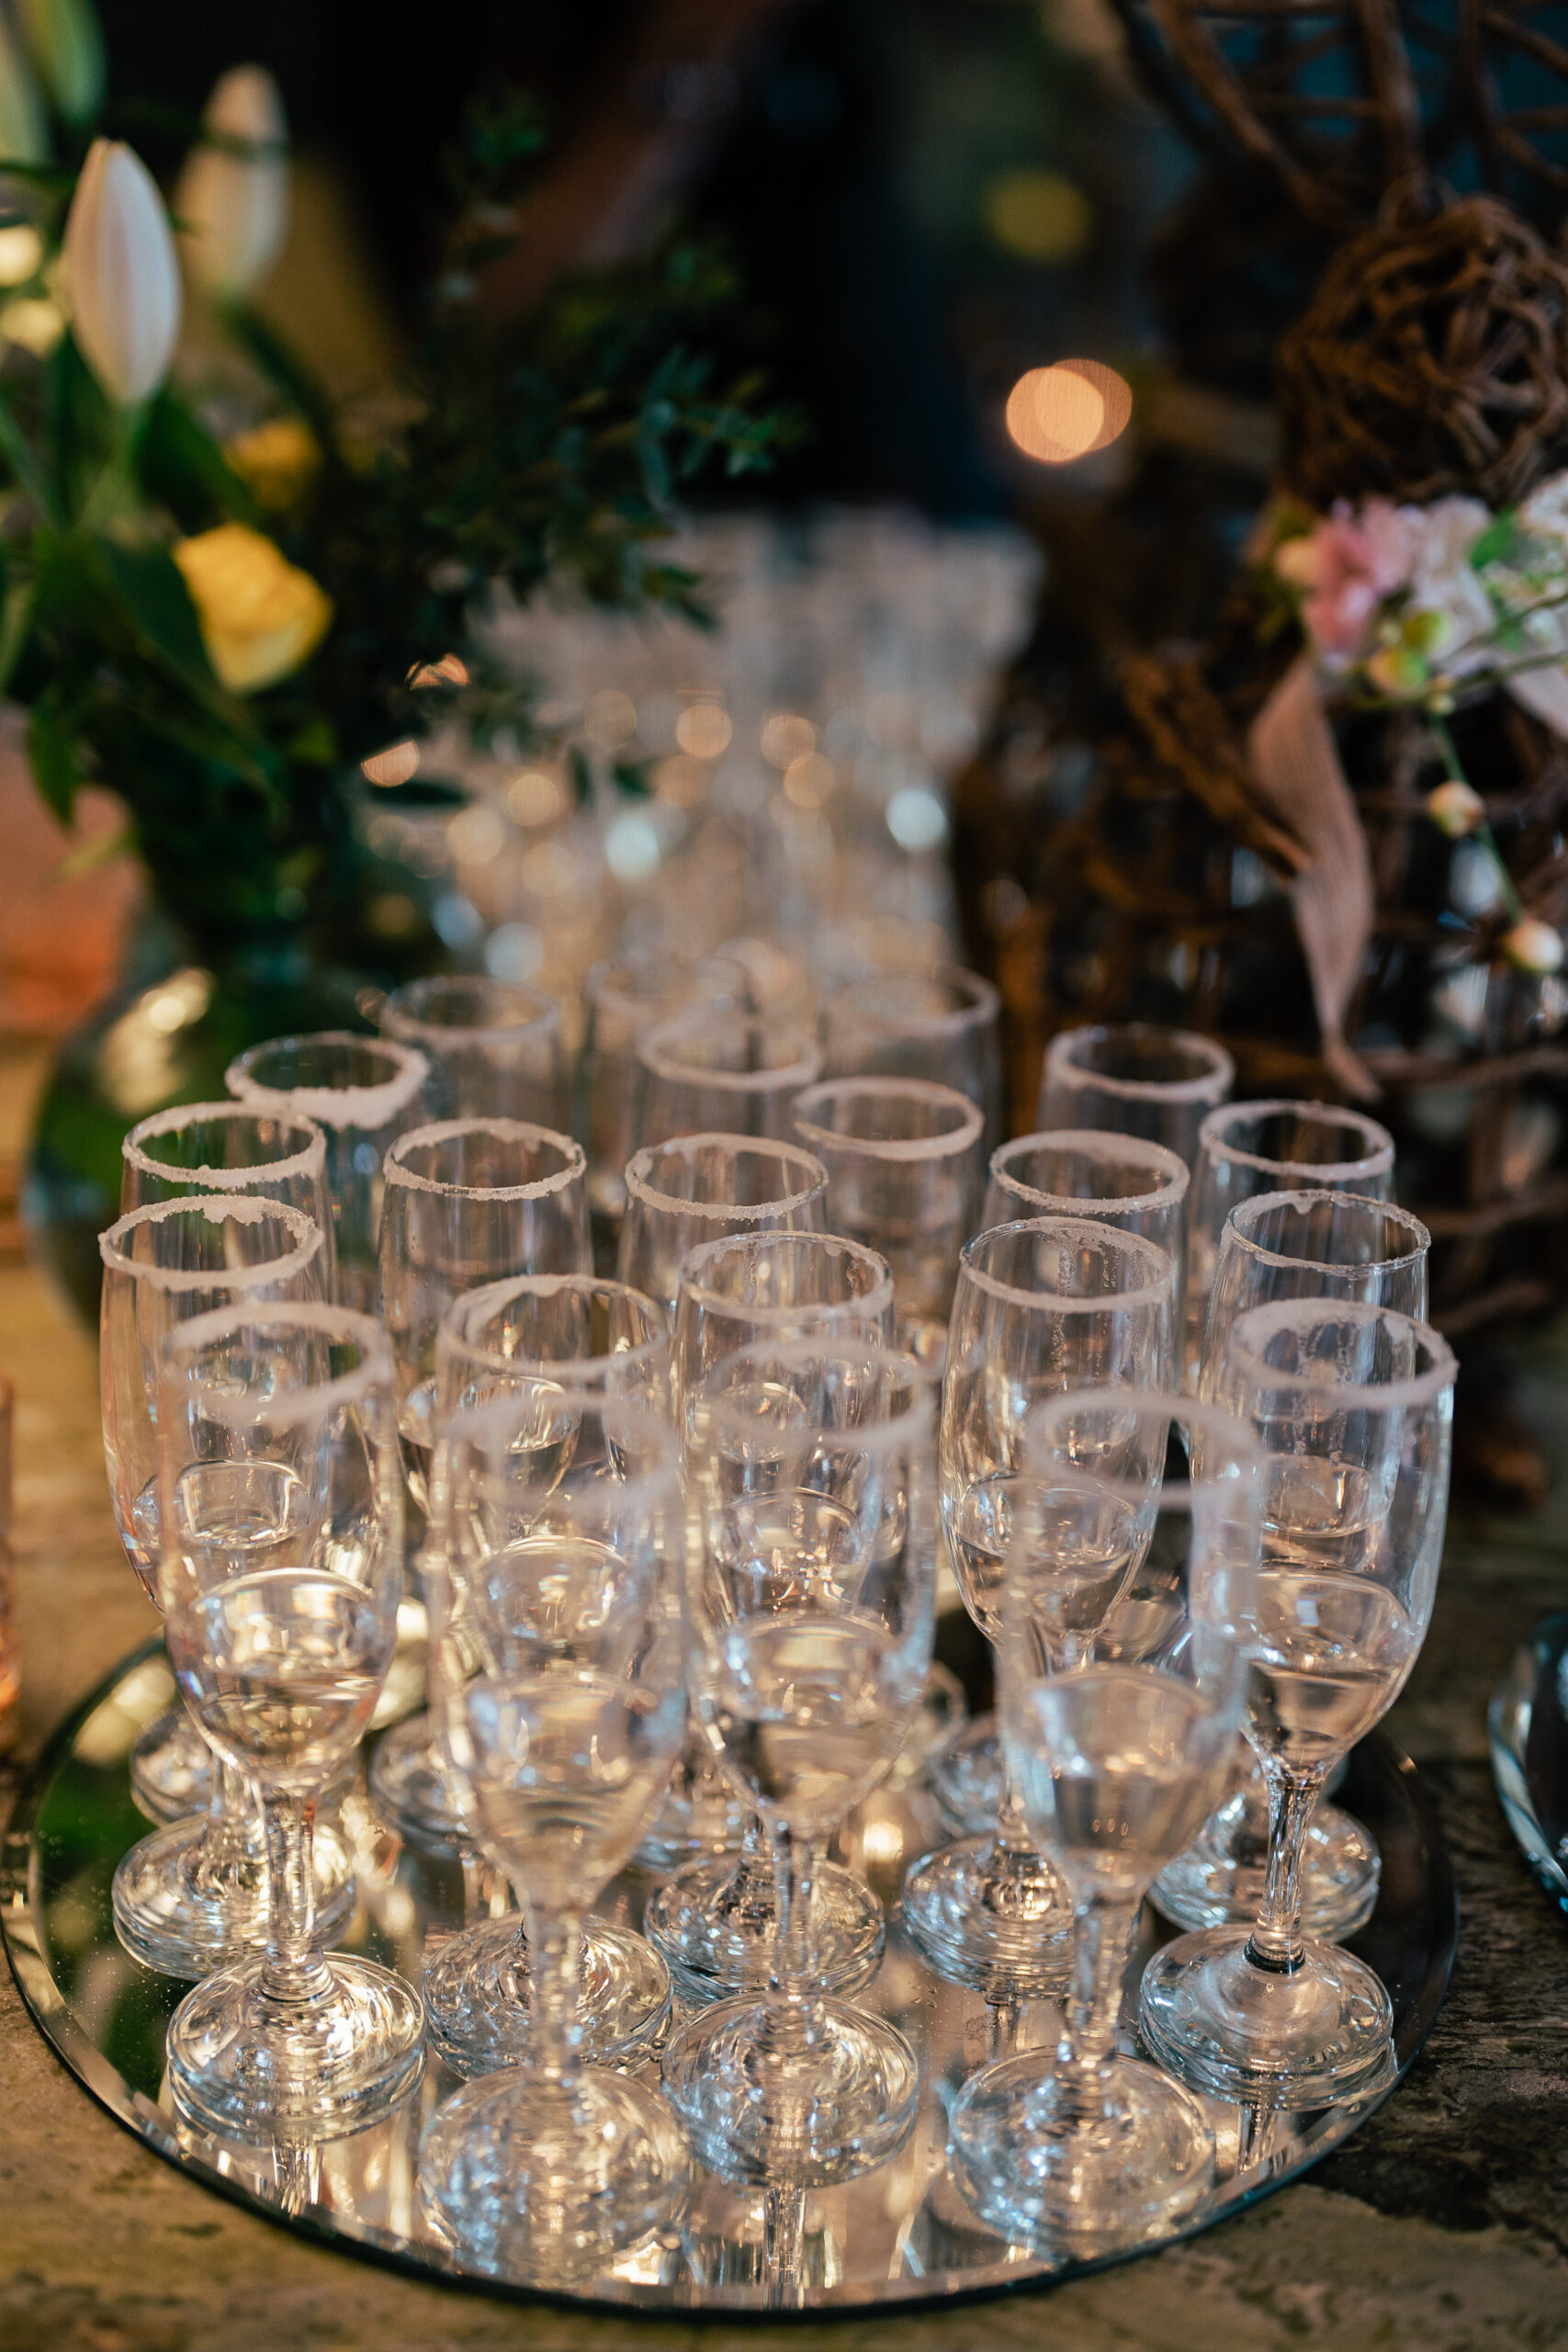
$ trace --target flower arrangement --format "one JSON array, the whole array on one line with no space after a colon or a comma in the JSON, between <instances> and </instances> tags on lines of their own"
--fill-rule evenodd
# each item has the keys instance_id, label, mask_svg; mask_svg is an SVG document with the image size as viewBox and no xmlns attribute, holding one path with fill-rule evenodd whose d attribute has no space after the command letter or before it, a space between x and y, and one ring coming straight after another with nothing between
<instances>
[{"instance_id":1,"label":"flower arrangement","mask_svg":"<svg viewBox=\"0 0 1568 2352\"><path fill-rule=\"evenodd\" d=\"M1450 495L1420 507L1375 497L1315 516L1291 506L1276 507L1268 519L1266 574L1280 608L1299 621L1325 689L1360 708L1415 707L1425 715L1444 768L1444 781L1427 797L1427 815L1450 840L1473 836L1495 865L1498 897L1511 922L1501 944L1510 962L1528 972L1555 972L1564 960L1564 944L1556 928L1526 913L1486 821L1484 804L1465 775L1447 719L1461 700L1504 687L1563 735L1568 735L1568 472L1542 481L1521 504L1494 512L1477 499Z\"/></svg>"},{"instance_id":2,"label":"flower arrangement","mask_svg":"<svg viewBox=\"0 0 1568 2352\"><path fill-rule=\"evenodd\" d=\"M523 600L547 574L570 573L595 597L694 603L697 583L657 557L676 488L709 467L734 475L768 463L787 423L756 408L754 381L717 392L700 339L733 288L713 254L675 239L641 265L558 286L522 325L491 325L473 296L483 257L513 233L516 203L543 144L533 110L512 96L473 110L454 171L457 226L390 422L341 410L251 301L287 232L289 174L283 109L269 75L240 66L218 84L169 206L132 148L95 132L104 104L102 49L89 0L28 0L19 40L0 19L0 688L28 709L31 763L45 798L67 820L78 783L90 775L118 792L156 902L187 938L380 968L408 947L409 917L404 876L378 883L355 807L418 765L417 743L463 699L478 728L494 722L501 683L486 675L477 628L497 590ZM222 401L209 401L179 362L181 316L191 295L211 310L228 346Z\"/></svg>"}]
</instances>

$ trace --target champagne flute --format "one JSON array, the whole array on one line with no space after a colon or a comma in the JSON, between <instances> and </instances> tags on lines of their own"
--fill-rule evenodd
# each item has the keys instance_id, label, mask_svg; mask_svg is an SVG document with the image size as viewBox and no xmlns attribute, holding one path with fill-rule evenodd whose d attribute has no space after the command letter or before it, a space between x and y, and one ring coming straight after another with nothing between
<instances>
[{"instance_id":1,"label":"champagne flute","mask_svg":"<svg viewBox=\"0 0 1568 2352\"><path fill-rule=\"evenodd\" d=\"M827 1169L811 1153L790 1142L713 1133L681 1136L636 1152L625 1167L625 1203L617 1261L618 1278L660 1301L674 1314L682 1262L691 1250L707 1241L746 1232L826 1230Z\"/></svg>"},{"instance_id":2,"label":"champagne flute","mask_svg":"<svg viewBox=\"0 0 1568 2352\"><path fill-rule=\"evenodd\" d=\"M112 1503L121 1540L142 1586L155 1600L160 1536L158 1466L158 1369L165 1341L184 1321L220 1306L269 1299L321 1300L324 1292L325 1241L321 1228L299 1210L263 1198L211 1191L150 1204L123 1216L99 1238L104 1267L99 1349L104 1440ZM264 1928L267 1898L265 1850L247 1788L219 1755L217 1768L203 1774L207 1799L133 1847L116 1868L112 1894L117 1934L136 1958L169 1975L197 1977L254 1944ZM340 1931L353 1907L353 1883L341 1849L321 1854L327 1882L319 1890L331 1930ZM193 1724L205 1754L210 1746Z\"/></svg>"},{"instance_id":3,"label":"champagne flute","mask_svg":"<svg viewBox=\"0 0 1568 2352\"><path fill-rule=\"evenodd\" d=\"M807 1029L798 1022L714 1010L676 1019L650 1032L638 1046L639 1081L637 1120L638 1144L660 1143L683 1134L720 1132L778 1139L789 1136L795 1099L821 1073L821 1052Z\"/></svg>"},{"instance_id":4,"label":"champagne flute","mask_svg":"<svg viewBox=\"0 0 1568 2352\"><path fill-rule=\"evenodd\" d=\"M981 976L953 966L926 970L874 972L847 981L829 995L821 1019L828 1077L879 1075L937 1083L963 1092L982 1113L987 1140L994 1146L1003 1135L998 990Z\"/></svg>"},{"instance_id":5,"label":"champagne flute","mask_svg":"<svg viewBox=\"0 0 1568 2352\"><path fill-rule=\"evenodd\" d=\"M425 1115L432 1122L482 1117L525 1121L557 1130L568 1125L570 1091L559 1004L543 991L521 984L472 975L441 975L407 983L382 1000L376 1017L382 1035L420 1051L429 1066L423 1091Z\"/></svg>"},{"instance_id":6,"label":"champagne flute","mask_svg":"<svg viewBox=\"0 0 1568 2352\"><path fill-rule=\"evenodd\" d=\"M570 1136L526 1122L499 1117L468 1117L414 1127L397 1138L386 1153L379 1245L379 1312L392 1346L400 1436L415 1531L423 1530L434 1437L438 1329L448 1306L460 1295L513 1273L582 1271L591 1263L584 1153ZM383 1817L415 1845L442 1855L456 1851L460 1825L457 1803L426 1713L404 1720L379 1741L371 1762L370 1787Z\"/></svg>"},{"instance_id":7,"label":"champagne flute","mask_svg":"<svg viewBox=\"0 0 1568 2352\"><path fill-rule=\"evenodd\" d=\"M1105 1385L1158 1388L1168 1385L1175 1341L1175 1264L1166 1250L1103 1224L1066 1218L1020 1221L980 1235L964 1250L949 1337L938 1437L942 1523L965 1608L989 1643L999 1642L1006 1558L1015 1513L1032 1490L1021 1459L1029 1408L1067 1389ZM901 1912L906 1931L938 1973L1010 1996L1053 1991L1062 1982L1069 1911L1058 1876L1030 1842L1016 1795L1006 1774L995 1830L942 1847L922 1858L906 1878ZM1107 1579L1122 1571L1108 1562Z\"/></svg>"},{"instance_id":8,"label":"champagne flute","mask_svg":"<svg viewBox=\"0 0 1568 2352\"><path fill-rule=\"evenodd\" d=\"M421 2142L420 2188L439 2235L477 2268L540 2283L564 2283L602 2267L671 2214L684 2192L689 2165L678 2129L660 2098L630 2076L584 2064L580 1946L588 1906L629 1859L667 1777L685 1730L679 1610L684 1530L674 1437L668 1423L604 1389L558 1390L560 1418L574 1431L570 1461L562 1471L534 1446L538 1401L524 1388L455 1412L445 1428L438 1536L479 1649L481 1669L453 1695L449 1733L486 1849L513 1879L525 1907L532 1973L530 2027L521 2064L469 2083L434 2114Z\"/></svg>"},{"instance_id":9,"label":"champagne flute","mask_svg":"<svg viewBox=\"0 0 1568 2352\"><path fill-rule=\"evenodd\" d=\"M582 1441L582 1413L570 1400L585 1395L633 1404L668 1423L670 1414L668 1324L658 1303L622 1284L586 1274L525 1276L469 1292L455 1302L440 1332L436 1427L443 1443L481 1407L508 1404L515 1408L509 1452L523 1461L535 1488L547 1497L572 1472ZM526 2061L532 1996L525 1928L516 1917L486 1918L449 1939L427 1961L423 1990L430 2035L448 2064L468 2075ZM592 1918L580 1932L579 2011L585 2053L597 2064L628 2064L656 2047L669 2018L671 1993L669 1969L641 1936ZM444 1604L444 1634L432 1644L433 1714L448 1726L479 1655L463 1577L463 1549L448 1558L437 1527L428 1548L427 1574ZM470 1842L477 1834L470 1791L448 1767L458 1830Z\"/></svg>"},{"instance_id":10,"label":"champagne flute","mask_svg":"<svg viewBox=\"0 0 1568 2352\"><path fill-rule=\"evenodd\" d=\"M1431 1618L1446 1521L1455 1361L1431 1328L1383 1306L1315 1298L1254 1309L1232 1329L1217 1398L1255 1431L1265 1454L1262 1552L1244 1725L1269 1782L1270 1837L1265 1891L1256 1921L1179 1936L1152 1959L1142 1984L1140 2030L1154 2056L1194 2087L1265 2108L1302 2110L1355 2102L1390 2086L1394 2076L1390 1999L1372 1970L1340 1947L1303 1934L1300 1860L1313 1809L1329 1770L1387 1712L1409 1676Z\"/></svg>"},{"instance_id":11,"label":"champagne flute","mask_svg":"<svg viewBox=\"0 0 1568 2352\"><path fill-rule=\"evenodd\" d=\"M229 1091L244 1107L263 1116L308 1116L324 1131L334 1261L333 1296L357 1311L372 1312L376 1304L383 1159L393 1138L416 1122L428 1066L423 1054L403 1045L341 1030L264 1042L235 1057L224 1074Z\"/></svg>"},{"instance_id":12,"label":"champagne flute","mask_svg":"<svg viewBox=\"0 0 1568 2352\"><path fill-rule=\"evenodd\" d=\"M1206 1114L1228 1099L1235 1074L1231 1056L1213 1039L1194 1033L1134 1023L1088 1026L1059 1032L1047 1047L1039 1103L1038 1122L1043 1130L1102 1128L1162 1143L1191 1168L1196 1158L1200 1125Z\"/></svg>"},{"instance_id":13,"label":"champagne flute","mask_svg":"<svg viewBox=\"0 0 1568 2352\"><path fill-rule=\"evenodd\" d=\"M663 2087L703 2161L728 2178L805 2186L846 2178L886 2161L913 2128L919 2066L906 2038L888 2021L824 1994L815 1928L815 1894L832 1829L890 1770L922 1697L934 1628L933 1530L929 1526L932 1411L929 1377L910 1357L823 1337L741 1350L717 1363L693 1401L687 1484L704 1537L687 1558L686 1618L690 1699L722 1769L764 1818L774 1863L778 1930L768 1993L723 2002L678 2029L663 2057Z\"/></svg>"},{"instance_id":14,"label":"champagne flute","mask_svg":"<svg viewBox=\"0 0 1568 2352\"><path fill-rule=\"evenodd\" d=\"M744 967L721 956L691 963L661 953L601 963L590 973L585 991L586 1026L579 1073L580 1114L576 1125L587 1143L590 1203L595 1224L613 1255L626 1201L625 1169L637 1144L637 1119L641 1074L636 1049L650 1031L704 1009L730 1012L750 1009L751 999Z\"/></svg>"},{"instance_id":15,"label":"champagne flute","mask_svg":"<svg viewBox=\"0 0 1568 2352\"><path fill-rule=\"evenodd\" d=\"M1009 1759L1031 1832L1069 1888L1073 1910L1072 1977L1058 2045L1007 2057L968 2080L952 2109L950 2162L958 2185L988 2224L1010 2239L1084 2256L1119 2246L1190 2210L1213 2179L1214 2139L1200 2105L1156 2069L1116 2052L1122 1973L1144 1891L1155 1870L1184 1844L1227 1777L1247 1686L1247 1643L1256 1598L1262 1503L1262 1454L1250 1431L1228 1414L1167 1393L1087 1390L1034 1411L1024 1436L1030 1497L1016 1511L1002 1606L1001 1708ZM1194 1462L1190 1478L1161 1486L1172 1427L1185 1436ZM1106 1561L1136 1563L1112 1589L1101 1574Z\"/></svg>"},{"instance_id":16,"label":"champagne flute","mask_svg":"<svg viewBox=\"0 0 1568 2352\"><path fill-rule=\"evenodd\" d=\"M157 1579L171 1660L184 1695L219 1756L258 1787L265 1823L269 1912L265 1951L207 1977L181 2001L167 2028L166 2062L175 2112L198 2129L243 2143L292 2141L353 2131L388 2113L419 2084L425 2055L418 1996L393 1973L367 1960L324 1952L313 1906L312 1819L323 1787L354 1758L393 1656L402 1571L402 1501L389 1351L378 1325L340 1306L246 1302L184 1323L165 1346L159 1391L160 1544Z\"/></svg>"}]
</instances>

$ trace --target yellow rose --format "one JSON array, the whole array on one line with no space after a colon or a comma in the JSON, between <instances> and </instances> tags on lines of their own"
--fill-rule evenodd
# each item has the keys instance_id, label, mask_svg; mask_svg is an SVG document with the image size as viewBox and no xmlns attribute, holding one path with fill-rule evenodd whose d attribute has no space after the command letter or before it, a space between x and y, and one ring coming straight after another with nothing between
<instances>
[{"instance_id":1,"label":"yellow rose","mask_svg":"<svg viewBox=\"0 0 1568 2352\"><path fill-rule=\"evenodd\" d=\"M321 464L321 450L310 428L299 417L279 416L239 435L224 445L224 456L230 466L250 487L261 507L273 512L285 511L298 503Z\"/></svg>"},{"instance_id":2,"label":"yellow rose","mask_svg":"<svg viewBox=\"0 0 1568 2352\"><path fill-rule=\"evenodd\" d=\"M254 692L276 682L299 667L319 643L333 618L332 602L310 574L289 564L273 540L242 524L230 523L177 542L172 551L195 606L208 655L218 679L232 693Z\"/></svg>"}]
</instances>

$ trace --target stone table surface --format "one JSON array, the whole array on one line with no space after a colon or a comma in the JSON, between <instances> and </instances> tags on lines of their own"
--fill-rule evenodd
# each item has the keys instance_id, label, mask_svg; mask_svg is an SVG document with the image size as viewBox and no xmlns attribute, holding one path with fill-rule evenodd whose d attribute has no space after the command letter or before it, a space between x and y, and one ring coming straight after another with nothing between
<instances>
[{"instance_id":1,"label":"stone table surface","mask_svg":"<svg viewBox=\"0 0 1568 2352\"><path fill-rule=\"evenodd\" d=\"M1084 2281L922 2315L780 2322L795 2343L852 2352L1235 2352L1381 2346L1390 2352L1540 2352L1568 2342L1568 1926L1529 1879L1497 1808L1485 1752L1485 1702L1512 1650L1540 1616L1568 1604L1568 1491L1534 1521L1454 1522L1432 1632L1392 1726L1436 1789L1460 1883L1463 1921L1453 1984L1430 2041L1404 2085L1339 2154L1303 2180L1194 2241ZM6 1974L0 2000L0 2352L333 2352L374 2345L378 2352L603 2352L737 2345L756 2324L660 2321L512 2305L400 2278L349 2256L315 2248L199 2189L144 2148L95 2106L39 2038ZM123 1557L108 1510L98 1430L96 1351L24 1269L0 1268L0 1362L18 1385L15 1592L26 1684L9 1781L72 1704L154 1626ZM1568 1457L1568 1338L1534 1351L1523 1400L1555 1454Z\"/></svg>"}]
</instances>

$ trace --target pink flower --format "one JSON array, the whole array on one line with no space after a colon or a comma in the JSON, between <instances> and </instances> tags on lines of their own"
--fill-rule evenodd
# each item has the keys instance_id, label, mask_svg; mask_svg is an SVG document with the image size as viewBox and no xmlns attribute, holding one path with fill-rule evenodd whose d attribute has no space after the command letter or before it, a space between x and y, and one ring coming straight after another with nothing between
<instances>
[{"instance_id":1,"label":"pink flower","mask_svg":"<svg viewBox=\"0 0 1568 2352\"><path fill-rule=\"evenodd\" d=\"M1304 537L1288 539L1275 551L1275 569L1283 579L1303 592L1302 618L1320 657L1332 667L1344 667L1360 650L1382 601L1408 582L1417 549L1410 514L1385 499L1369 499L1358 512L1342 501Z\"/></svg>"}]
</instances>

